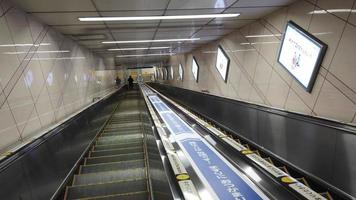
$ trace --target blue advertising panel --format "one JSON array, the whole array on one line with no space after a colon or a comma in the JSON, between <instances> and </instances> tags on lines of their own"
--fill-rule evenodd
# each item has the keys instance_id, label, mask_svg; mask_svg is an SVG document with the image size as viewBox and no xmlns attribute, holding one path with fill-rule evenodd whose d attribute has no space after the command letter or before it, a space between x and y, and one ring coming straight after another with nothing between
<instances>
[{"instance_id":1,"label":"blue advertising panel","mask_svg":"<svg viewBox=\"0 0 356 200\"><path fill-rule=\"evenodd\" d=\"M202 174L207 180L212 188L215 192L219 199L226 200L245 200L249 199L258 200L262 200L261 196L255 191L237 174L224 162L223 162L219 156L214 152L200 139L187 139L181 142L184 148L187 152Z\"/></svg>"},{"instance_id":2,"label":"blue advertising panel","mask_svg":"<svg viewBox=\"0 0 356 200\"><path fill-rule=\"evenodd\" d=\"M172 112L167 112L169 113L160 113L161 116L164 121L168 127L168 128L174 135L178 135L184 133L193 133L193 131L179 118L176 114Z\"/></svg>"},{"instance_id":3,"label":"blue advertising panel","mask_svg":"<svg viewBox=\"0 0 356 200\"><path fill-rule=\"evenodd\" d=\"M156 108L158 112L166 112L171 110L163 103L161 102L159 103L155 103L154 105Z\"/></svg>"}]
</instances>

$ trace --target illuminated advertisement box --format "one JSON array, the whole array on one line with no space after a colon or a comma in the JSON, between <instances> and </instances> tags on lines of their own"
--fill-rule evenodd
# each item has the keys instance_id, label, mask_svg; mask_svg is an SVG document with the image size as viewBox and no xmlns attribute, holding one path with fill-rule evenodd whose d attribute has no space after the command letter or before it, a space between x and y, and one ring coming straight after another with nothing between
<instances>
[{"instance_id":1,"label":"illuminated advertisement box","mask_svg":"<svg viewBox=\"0 0 356 200\"><path fill-rule=\"evenodd\" d=\"M193 55L192 66L192 70L193 76L196 82L198 82L199 69L199 65L198 65L194 56Z\"/></svg>"},{"instance_id":2,"label":"illuminated advertisement box","mask_svg":"<svg viewBox=\"0 0 356 200\"><path fill-rule=\"evenodd\" d=\"M225 52L220 45L218 48L217 54L216 67L216 68L221 76L225 82L227 81L227 77L230 61L230 60Z\"/></svg>"},{"instance_id":3,"label":"illuminated advertisement box","mask_svg":"<svg viewBox=\"0 0 356 200\"><path fill-rule=\"evenodd\" d=\"M278 61L298 82L304 87L306 91L311 92L317 75L322 61L326 51L327 45L322 42L318 39L304 30L292 21L288 21L285 32L279 52Z\"/></svg>"}]
</instances>

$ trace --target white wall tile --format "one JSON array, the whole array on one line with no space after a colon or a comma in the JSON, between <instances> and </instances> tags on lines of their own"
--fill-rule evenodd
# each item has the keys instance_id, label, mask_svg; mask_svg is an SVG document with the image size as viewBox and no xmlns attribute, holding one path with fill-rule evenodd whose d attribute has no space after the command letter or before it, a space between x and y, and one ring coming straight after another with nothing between
<instances>
[{"instance_id":1,"label":"white wall tile","mask_svg":"<svg viewBox=\"0 0 356 200\"><path fill-rule=\"evenodd\" d=\"M260 56L258 60L257 66L253 81L257 86L259 89L263 94L265 97L267 94L267 93L270 77L272 71L272 67Z\"/></svg>"},{"instance_id":2,"label":"white wall tile","mask_svg":"<svg viewBox=\"0 0 356 200\"><path fill-rule=\"evenodd\" d=\"M349 17L348 22L356 26L356 12L351 12L350 16ZM355 10L356 10L356 4L355 4L352 9Z\"/></svg>"},{"instance_id":3,"label":"white wall tile","mask_svg":"<svg viewBox=\"0 0 356 200\"><path fill-rule=\"evenodd\" d=\"M343 34L338 48L336 51L335 56L331 64L330 71L332 73L354 91L356 92L356 66L355 68L356 58L355 54L356 50L356 42L355 38L356 32L356 27L349 25L347 25Z\"/></svg>"},{"instance_id":4,"label":"white wall tile","mask_svg":"<svg viewBox=\"0 0 356 200\"><path fill-rule=\"evenodd\" d=\"M296 23L303 28L307 30L308 30L309 25L311 20L312 15L307 13L314 11L314 5L306 1L297 1L291 6L290 6L288 10L287 21L290 20L294 21Z\"/></svg>"},{"instance_id":5,"label":"white wall tile","mask_svg":"<svg viewBox=\"0 0 356 200\"><path fill-rule=\"evenodd\" d=\"M314 15L311 22L309 30L310 34L311 32L316 37L328 45L328 48L324 59L322 63L322 67L323 65L327 70L329 67L332 59L335 52L343 31L346 24L346 22L330 14L322 14L320 15Z\"/></svg>"},{"instance_id":6,"label":"white wall tile","mask_svg":"<svg viewBox=\"0 0 356 200\"><path fill-rule=\"evenodd\" d=\"M34 44L27 21L25 13L17 9L13 8L14 9L9 10L7 14L5 16L10 32L14 41L14 43L19 44ZM31 46L19 46L15 49L19 52L28 52L31 48ZM22 60L27 55L25 54L18 54L19 59Z\"/></svg>"},{"instance_id":7,"label":"white wall tile","mask_svg":"<svg viewBox=\"0 0 356 200\"><path fill-rule=\"evenodd\" d=\"M282 79L281 78L277 73L273 71L270 79L269 86L267 94L267 98L273 107L282 108L284 107L284 104L288 95L289 87L286 82Z\"/></svg>"},{"instance_id":8,"label":"white wall tile","mask_svg":"<svg viewBox=\"0 0 356 200\"><path fill-rule=\"evenodd\" d=\"M289 111L301 113L309 115L311 114L311 110L296 94L293 90L290 90L287 99L285 107L285 109Z\"/></svg>"},{"instance_id":9,"label":"white wall tile","mask_svg":"<svg viewBox=\"0 0 356 200\"><path fill-rule=\"evenodd\" d=\"M298 95L299 97L303 99L304 103L311 108L313 108L316 101L320 92L320 90L325 79L323 76L319 75L318 75L316 80L314 84L312 92L310 93L305 90L301 84L300 84L295 80L293 80L292 85L293 86L291 86Z\"/></svg>"},{"instance_id":10,"label":"white wall tile","mask_svg":"<svg viewBox=\"0 0 356 200\"><path fill-rule=\"evenodd\" d=\"M344 9L351 8L354 2L354 0L336 0L338 1L332 0L318 0L317 3L318 7L321 7L316 9L318 9L323 8L321 9L327 10L340 9ZM350 11L346 11L348 12L333 12L333 14L345 20L347 19L349 14L350 14Z\"/></svg>"},{"instance_id":11,"label":"white wall tile","mask_svg":"<svg viewBox=\"0 0 356 200\"><path fill-rule=\"evenodd\" d=\"M16 51L15 47L8 47L0 46L0 61L1 59L0 66L1 71L0 76L0 81L3 86L6 86L11 77L20 63L16 55L10 55L7 53L12 52L16 52ZM7 25L6 21L4 17L3 17L1 18L0 19L0 45L4 45L13 44L13 41Z\"/></svg>"},{"instance_id":12,"label":"white wall tile","mask_svg":"<svg viewBox=\"0 0 356 200\"><path fill-rule=\"evenodd\" d=\"M314 111L316 113L320 116L327 117L331 119L336 119L345 122L352 122L352 120L356 111L356 104L353 103L347 98L336 88L330 83L326 80L321 90L321 92L316 104Z\"/></svg>"}]
</instances>

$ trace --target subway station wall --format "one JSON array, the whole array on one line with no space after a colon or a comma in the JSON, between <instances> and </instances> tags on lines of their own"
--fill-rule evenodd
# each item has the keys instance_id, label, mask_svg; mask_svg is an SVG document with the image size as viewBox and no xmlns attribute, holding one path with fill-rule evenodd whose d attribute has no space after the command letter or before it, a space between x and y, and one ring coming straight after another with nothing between
<instances>
[{"instance_id":1,"label":"subway station wall","mask_svg":"<svg viewBox=\"0 0 356 200\"><path fill-rule=\"evenodd\" d=\"M282 8L263 18L239 29L213 44L206 45L186 55L171 56L170 62L174 70L175 78L165 82L171 85L197 91L208 90L211 94L229 98L304 114L314 116L331 119L345 123L356 123L356 40L356 6L354 0L324 0L312 1L300 0L287 7ZM285 26L288 20L292 20L328 45L328 49L315 83L312 93L307 93L277 61L279 48ZM219 43L230 57L230 67L226 84L215 67L217 46ZM194 55L200 67L198 84L194 80L191 69L192 57ZM184 72L183 81L177 80L179 63L183 64ZM344 12L334 12L333 9L342 9ZM318 10L320 14L314 14L313 10Z\"/></svg>"},{"instance_id":2,"label":"subway station wall","mask_svg":"<svg viewBox=\"0 0 356 200\"><path fill-rule=\"evenodd\" d=\"M25 141L48 127L92 102L93 97L101 96L113 89L113 81L116 71L93 70L105 68L104 61L91 53L74 42L15 7L8 0L1 0L0 5L0 152L12 145Z\"/></svg>"}]
</instances>

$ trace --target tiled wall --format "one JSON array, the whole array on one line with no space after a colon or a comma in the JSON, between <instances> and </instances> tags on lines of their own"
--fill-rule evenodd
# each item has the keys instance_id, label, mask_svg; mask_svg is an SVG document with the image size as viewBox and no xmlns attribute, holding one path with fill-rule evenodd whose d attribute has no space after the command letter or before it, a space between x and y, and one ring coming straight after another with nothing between
<instances>
[{"instance_id":1,"label":"tiled wall","mask_svg":"<svg viewBox=\"0 0 356 200\"><path fill-rule=\"evenodd\" d=\"M0 1L0 152L11 145L22 142L92 102L93 97L100 96L111 91L116 71L94 71L94 67L100 69L104 68L103 60L95 56L69 39L58 33L54 30L40 23L30 16L12 6L8 1Z\"/></svg>"},{"instance_id":2,"label":"tiled wall","mask_svg":"<svg viewBox=\"0 0 356 200\"><path fill-rule=\"evenodd\" d=\"M356 124L356 8L355 0L318 0L312 1L300 0L289 6L273 13L228 35L214 44L210 44L196 50L190 54L175 56L170 61L174 68L177 79L178 73L178 63L182 63L184 67L184 81L171 80L167 83L176 86L199 91L207 90L212 94L263 105L319 117L332 119L346 123ZM311 93L306 92L287 72L277 61L278 52L284 29L288 20L292 20L327 44L328 49L313 89ZM217 45L219 44L224 48L231 60L227 83L223 82L215 67ZM199 83L194 82L191 70L192 56L194 54L200 66ZM249 35L269 35L264 37L255 38L245 37ZM313 14L313 10L324 10L325 14ZM342 9L337 12L330 9Z\"/></svg>"}]
</instances>

